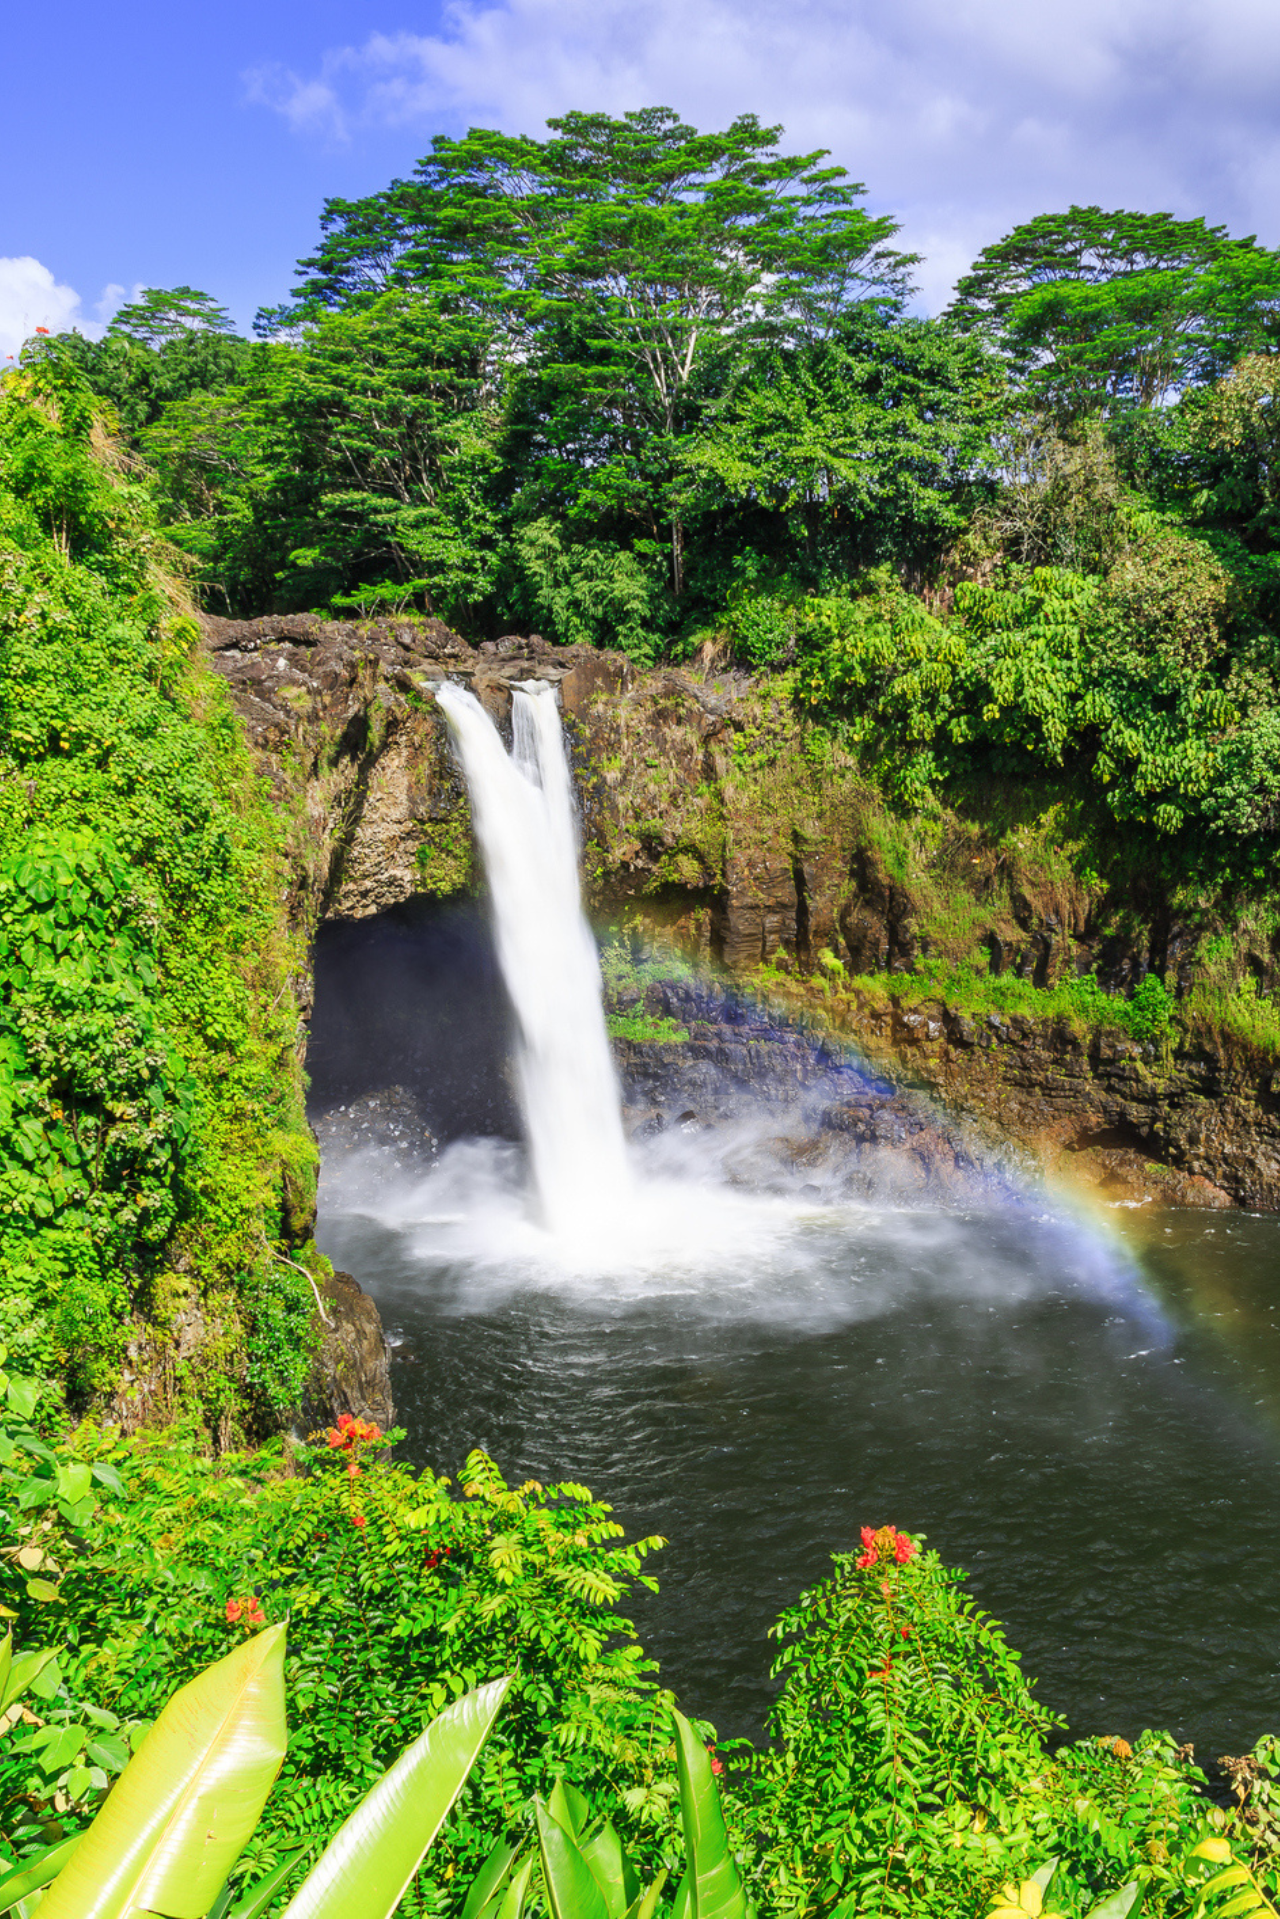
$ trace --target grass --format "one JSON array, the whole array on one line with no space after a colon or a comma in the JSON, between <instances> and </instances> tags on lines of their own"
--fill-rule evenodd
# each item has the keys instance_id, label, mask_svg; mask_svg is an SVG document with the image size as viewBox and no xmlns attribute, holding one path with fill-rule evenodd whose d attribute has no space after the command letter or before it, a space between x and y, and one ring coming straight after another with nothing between
<instances>
[{"instance_id":1,"label":"grass","mask_svg":"<svg viewBox=\"0 0 1280 1919\"><path fill-rule=\"evenodd\" d=\"M1130 999L1104 991L1093 974L1060 980L1043 989L1010 973L994 977L977 966L940 960L920 961L914 973L850 975L833 953L819 955L820 972L808 983L808 996L820 995L828 1004L857 995L882 1003L890 999L906 1006L942 1001L954 1012L976 1018L991 1016L1065 1020L1080 1035L1116 1029L1134 1039L1166 1047L1192 1035L1245 1047L1268 1058L1280 1058L1280 1008L1260 991L1252 976L1232 984L1199 983L1179 1002L1155 974L1148 975ZM763 990L783 988L790 997L797 989L796 977L765 965L753 973L753 983Z\"/></svg>"},{"instance_id":2,"label":"grass","mask_svg":"<svg viewBox=\"0 0 1280 1919\"><path fill-rule=\"evenodd\" d=\"M645 1044L671 1044L687 1041L689 1037L688 1029L671 1017L651 1015L642 1011L626 1013L615 1013L607 1016L607 1027L610 1038Z\"/></svg>"}]
</instances>

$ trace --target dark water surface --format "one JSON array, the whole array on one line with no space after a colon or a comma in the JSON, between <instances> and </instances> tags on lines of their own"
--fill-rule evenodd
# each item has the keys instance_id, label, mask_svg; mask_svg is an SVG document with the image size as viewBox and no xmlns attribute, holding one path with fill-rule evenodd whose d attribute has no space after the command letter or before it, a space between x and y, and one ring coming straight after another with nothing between
<instances>
[{"instance_id":1,"label":"dark water surface","mask_svg":"<svg viewBox=\"0 0 1280 1919\"><path fill-rule=\"evenodd\" d=\"M1280 1721L1280 1220L1224 1214L1112 1215L1101 1229L1070 1227L1018 1209L994 1215L851 1214L824 1227L803 1288L791 1295L786 1262L749 1298L712 1280L655 1293L524 1282L497 1289L401 1226L348 1213L322 1216L321 1246L373 1294L394 1341L393 1389L413 1460L451 1471L475 1444L487 1447L510 1478L579 1479L613 1503L629 1534L662 1532L671 1543L653 1562L662 1590L632 1607L647 1645L688 1707L713 1719L723 1736L759 1733L771 1694L766 1627L868 1522L925 1532L946 1559L969 1569L977 1598L1004 1622L1046 1701L1081 1735L1165 1726L1209 1756L1240 1752Z\"/></svg>"}]
</instances>

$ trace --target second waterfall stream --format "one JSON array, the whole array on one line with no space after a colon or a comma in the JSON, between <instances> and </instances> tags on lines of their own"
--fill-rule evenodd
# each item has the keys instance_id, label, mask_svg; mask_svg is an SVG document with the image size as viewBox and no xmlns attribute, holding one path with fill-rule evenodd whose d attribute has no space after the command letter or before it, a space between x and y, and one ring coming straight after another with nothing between
<instances>
[{"instance_id":1,"label":"second waterfall stream","mask_svg":"<svg viewBox=\"0 0 1280 1919\"><path fill-rule=\"evenodd\" d=\"M532 1197L542 1224L555 1235L614 1219L633 1197L618 1091L602 1005L600 971L595 943L582 911L578 865L579 845L573 789L554 688L536 680L513 690L513 750L509 755L495 726L473 694L447 681L436 693L458 749L470 796L475 831L487 875L497 956L516 1019L515 1054L519 1099L526 1130Z\"/></svg>"}]
</instances>

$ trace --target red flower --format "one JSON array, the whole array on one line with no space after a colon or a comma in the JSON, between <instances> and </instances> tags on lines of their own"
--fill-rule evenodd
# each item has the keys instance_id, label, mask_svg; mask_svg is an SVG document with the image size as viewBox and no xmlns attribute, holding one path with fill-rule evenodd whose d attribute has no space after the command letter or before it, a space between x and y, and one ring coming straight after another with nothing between
<instances>
[{"instance_id":1,"label":"red flower","mask_svg":"<svg viewBox=\"0 0 1280 1919\"><path fill-rule=\"evenodd\" d=\"M364 1515L360 1514L352 1515L352 1523L358 1528L363 1529L366 1525L366 1519Z\"/></svg>"},{"instance_id":2,"label":"red flower","mask_svg":"<svg viewBox=\"0 0 1280 1919\"><path fill-rule=\"evenodd\" d=\"M890 1656L887 1652L884 1656L883 1668L870 1670L868 1674L869 1679L886 1680L891 1674L892 1663Z\"/></svg>"},{"instance_id":3,"label":"red flower","mask_svg":"<svg viewBox=\"0 0 1280 1919\"><path fill-rule=\"evenodd\" d=\"M265 1625L265 1619L258 1596L252 1595L244 1599L228 1599L226 1606L226 1622L231 1625L240 1624L250 1627L259 1627Z\"/></svg>"},{"instance_id":4,"label":"red flower","mask_svg":"<svg viewBox=\"0 0 1280 1919\"><path fill-rule=\"evenodd\" d=\"M375 1422L357 1419L347 1412L339 1415L337 1426L326 1430L326 1442L331 1449L351 1450L357 1443L373 1441L382 1437L381 1430Z\"/></svg>"},{"instance_id":5,"label":"red flower","mask_svg":"<svg viewBox=\"0 0 1280 1919\"><path fill-rule=\"evenodd\" d=\"M858 1569L865 1569L878 1563L880 1559L891 1560L900 1565L907 1563L918 1551L916 1544L905 1535L898 1532L895 1526L889 1525L874 1529L864 1525L860 1530L860 1537L865 1550L855 1561Z\"/></svg>"},{"instance_id":6,"label":"red flower","mask_svg":"<svg viewBox=\"0 0 1280 1919\"><path fill-rule=\"evenodd\" d=\"M49 328L42 326L37 326L35 330L36 334L41 335L49 335Z\"/></svg>"},{"instance_id":7,"label":"red flower","mask_svg":"<svg viewBox=\"0 0 1280 1919\"><path fill-rule=\"evenodd\" d=\"M707 1747L710 1758L710 1768L713 1775L721 1775L725 1772L724 1764L717 1755L714 1747Z\"/></svg>"}]
</instances>

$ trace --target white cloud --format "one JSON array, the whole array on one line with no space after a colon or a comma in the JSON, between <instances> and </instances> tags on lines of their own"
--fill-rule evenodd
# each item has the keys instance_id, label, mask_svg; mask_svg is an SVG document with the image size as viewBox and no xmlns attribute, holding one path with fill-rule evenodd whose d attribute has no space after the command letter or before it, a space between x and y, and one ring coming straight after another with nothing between
<instances>
[{"instance_id":1,"label":"white cloud","mask_svg":"<svg viewBox=\"0 0 1280 1919\"><path fill-rule=\"evenodd\" d=\"M0 368L11 358L16 360L23 342L42 328L54 333L74 328L92 338L99 338L124 297L124 288L113 284L106 287L93 309L95 318L89 319L83 314L81 297L72 287L59 283L49 269L32 256L0 257Z\"/></svg>"},{"instance_id":2,"label":"white cloud","mask_svg":"<svg viewBox=\"0 0 1280 1919\"><path fill-rule=\"evenodd\" d=\"M308 80L278 63L254 69L243 75L250 104L264 105L281 114L295 132L323 135L334 141L344 142L348 139L347 117L334 81L345 67L360 63L341 49L335 54L326 56L321 75Z\"/></svg>"},{"instance_id":3,"label":"white cloud","mask_svg":"<svg viewBox=\"0 0 1280 1919\"><path fill-rule=\"evenodd\" d=\"M934 305L977 249L1032 214L1078 202L1197 214L1280 242L1274 187L1280 164L1274 101L1280 86L1280 12L1265 0L942 0L718 0L648 0L452 0L438 34L375 34L360 46L333 48L312 77L277 69L248 76L251 97L283 114L296 132L347 141L371 126L401 128L423 148L430 133L476 123L535 133L549 116L573 108L613 111L666 103L700 126L723 124L744 109L785 125L789 145L824 146L869 188L869 206L903 218L902 244L934 256L921 281Z\"/></svg>"}]
</instances>

